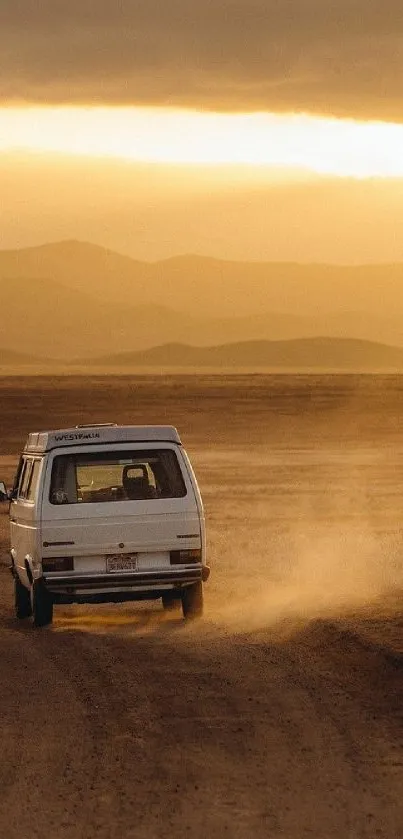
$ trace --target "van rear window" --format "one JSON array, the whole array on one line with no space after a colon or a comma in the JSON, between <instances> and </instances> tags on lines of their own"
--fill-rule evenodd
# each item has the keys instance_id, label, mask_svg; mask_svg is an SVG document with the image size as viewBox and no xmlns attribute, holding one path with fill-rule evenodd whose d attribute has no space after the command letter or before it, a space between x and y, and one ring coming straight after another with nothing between
<instances>
[{"instance_id":1,"label":"van rear window","mask_svg":"<svg viewBox=\"0 0 403 839\"><path fill-rule=\"evenodd\" d=\"M53 463L49 501L53 504L71 504L147 500L185 497L186 488L175 452L170 449L147 450L71 454L56 456Z\"/></svg>"}]
</instances>

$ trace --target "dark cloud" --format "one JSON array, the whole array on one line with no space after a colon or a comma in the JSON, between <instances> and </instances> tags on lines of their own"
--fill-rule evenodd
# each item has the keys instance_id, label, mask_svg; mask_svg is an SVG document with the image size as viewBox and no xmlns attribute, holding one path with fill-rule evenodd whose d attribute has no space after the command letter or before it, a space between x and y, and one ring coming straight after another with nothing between
<instances>
[{"instance_id":1,"label":"dark cloud","mask_svg":"<svg viewBox=\"0 0 403 839\"><path fill-rule=\"evenodd\" d=\"M403 121L403 0L217 0L44 0L0 0L0 102L12 102L173 105L218 110L294 110L354 117Z\"/></svg>"}]
</instances>

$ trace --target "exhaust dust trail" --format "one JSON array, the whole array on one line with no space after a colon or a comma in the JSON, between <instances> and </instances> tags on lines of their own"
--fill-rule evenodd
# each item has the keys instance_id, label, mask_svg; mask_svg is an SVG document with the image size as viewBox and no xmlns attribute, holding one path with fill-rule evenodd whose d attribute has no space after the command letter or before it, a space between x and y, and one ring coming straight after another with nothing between
<instances>
[{"instance_id":1,"label":"exhaust dust trail","mask_svg":"<svg viewBox=\"0 0 403 839\"><path fill-rule=\"evenodd\" d=\"M336 618L375 603L383 595L403 591L403 570L400 525L400 482L402 475L402 450L383 445L346 445L312 440L309 447L249 447L234 465L228 452L227 478L232 484L222 488L220 500L218 486L212 500L221 505L221 529L217 523L210 534L212 577L207 589L208 614L216 625L231 631L245 631L325 617Z\"/></svg>"},{"instance_id":2,"label":"exhaust dust trail","mask_svg":"<svg viewBox=\"0 0 403 839\"><path fill-rule=\"evenodd\" d=\"M244 632L289 624L307 622L319 618L338 618L374 603L382 596L403 590L403 568L399 558L401 552L398 535L380 535L364 529L357 532L357 527L330 526L326 528L311 526L302 532L288 537L280 549L277 562L263 561L274 545L258 546L256 540L250 555L254 557L255 569L250 567L245 578L238 573L230 582L230 595L226 597L224 580L212 591L211 602L207 591L208 615L216 625L226 630ZM281 544L277 539L276 549Z\"/></svg>"}]
</instances>

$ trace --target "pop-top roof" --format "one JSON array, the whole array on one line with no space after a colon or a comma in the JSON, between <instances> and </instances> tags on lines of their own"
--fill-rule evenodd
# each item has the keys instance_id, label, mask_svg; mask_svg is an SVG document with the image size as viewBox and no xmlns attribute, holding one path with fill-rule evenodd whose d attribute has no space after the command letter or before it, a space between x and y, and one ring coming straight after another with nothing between
<instances>
[{"instance_id":1,"label":"pop-top roof","mask_svg":"<svg viewBox=\"0 0 403 839\"><path fill-rule=\"evenodd\" d=\"M72 446L117 443L144 442L171 442L180 444L180 438L177 430L172 426L122 426L111 424L78 426L72 428L39 432L32 432L28 436L24 451L39 453L49 451L55 448Z\"/></svg>"}]
</instances>

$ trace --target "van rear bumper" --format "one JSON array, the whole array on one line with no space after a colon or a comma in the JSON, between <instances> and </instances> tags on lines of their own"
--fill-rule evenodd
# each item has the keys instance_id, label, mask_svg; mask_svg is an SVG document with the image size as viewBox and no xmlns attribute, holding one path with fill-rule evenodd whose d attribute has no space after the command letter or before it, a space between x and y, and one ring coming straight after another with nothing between
<instances>
[{"instance_id":1,"label":"van rear bumper","mask_svg":"<svg viewBox=\"0 0 403 839\"><path fill-rule=\"evenodd\" d=\"M209 566L201 565L195 568L185 568L163 571L159 570L143 571L129 574L125 573L105 574L43 574L43 581L55 600L67 602L66 598L75 603L85 599L87 595L94 597L100 596L107 601L109 594L117 596L110 600L141 599L159 597L165 591L171 587L179 589L183 586L198 582L207 580L210 572Z\"/></svg>"}]
</instances>

